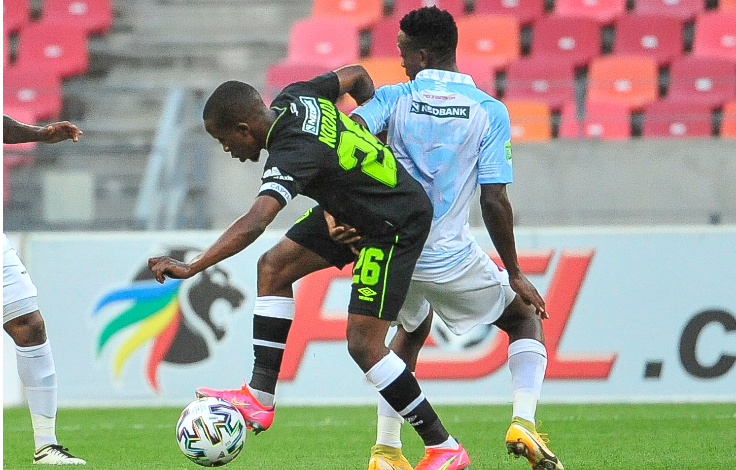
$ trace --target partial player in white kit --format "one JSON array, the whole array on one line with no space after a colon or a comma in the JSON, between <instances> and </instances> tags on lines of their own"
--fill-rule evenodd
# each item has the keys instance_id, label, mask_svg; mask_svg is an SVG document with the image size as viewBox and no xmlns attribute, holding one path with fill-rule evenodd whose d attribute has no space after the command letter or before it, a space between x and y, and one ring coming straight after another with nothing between
<instances>
[{"instance_id":1,"label":"partial player in white kit","mask_svg":"<svg viewBox=\"0 0 736 470\"><path fill-rule=\"evenodd\" d=\"M3 327L14 341L18 371L28 402L34 433L35 449L33 463L55 465L85 465L86 461L74 456L65 448L58 444L55 427L57 407L57 382L55 366L43 319L39 310L37 300L37 290L17 252L11 245L7 236L3 232ZM3 143L10 144L28 142L39 142L54 143L69 139L76 142L81 132L76 126L65 121L42 126L33 126L19 122L4 114L3 123Z\"/></svg>"}]
</instances>

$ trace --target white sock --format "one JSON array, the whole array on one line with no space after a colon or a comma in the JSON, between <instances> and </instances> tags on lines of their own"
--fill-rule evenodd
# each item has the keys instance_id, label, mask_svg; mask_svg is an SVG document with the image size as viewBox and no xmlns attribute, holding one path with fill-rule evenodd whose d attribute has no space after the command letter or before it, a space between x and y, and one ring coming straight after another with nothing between
<instances>
[{"instance_id":1,"label":"white sock","mask_svg":"<svg viewBox=\"0 0 736 470\"><path fill-rule=\"evenodd\" d=\"M396 448L401 448L402 444L400 434L402 425L404 421L403 417L390 406L383 397L379 395L378 406L377 435L376 444L380 444L390 446Z\"/></svg>"},{"instance_id":2,"label":"white sock","mask_svg":"<svg viewBox=\"0 0 736 470\"><path fill-rule=\"evenodd\" d=\"M541 389L547 365L546 347L540 342L533 339L520 339L510 344L508 350L508 365L512 376L513 406L512 417L518 417L534 423L537 404L541 394Z\"/></svg>"},{"instance_id":3,"label":"white sock","mask_svg":"<svg viewBox=\"0 0 736 470\"><path fill-rule=\"evenodd\" d=\"M251 388L251 392L261 405L268 407L274 406L275 402L275 395L270 393L261 391Z\"/></svg>"},{"instance_id":4,"label":"white sock","mask_svg":"<svg viewBox=\"0 0 736 470\"><path fill-rule=\"evenodd\" d=\"M15 346L18 372L26 393L34 431L34 438L36 450L48 444L58 444L55 432L55 422L57 407L57 379L54 363L49 340L40 345L28 347Z\"/></svg>"},{"instance_id":5,"label":"white sock","mask_svg":"<svg viewBox=\"0 0 736 470\"><path fill-rule=\"evenodd\" d=\"M431 448L452 449L457 449L459 445L459 443L451 436L449 436L447 440L442 443L438 445L428 446L425 447L427 448Z\"/></svg>"}]
</instances>

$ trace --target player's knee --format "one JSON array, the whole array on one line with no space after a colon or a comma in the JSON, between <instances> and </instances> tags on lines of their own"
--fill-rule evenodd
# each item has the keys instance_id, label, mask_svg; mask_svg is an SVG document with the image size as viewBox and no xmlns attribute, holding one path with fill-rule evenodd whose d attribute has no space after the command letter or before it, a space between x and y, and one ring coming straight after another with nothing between
<instances>
[{"instance_id":1,"label":"player's knee","mask_svg":"<svg viewBox=\"0 0 736 470\"><path fill-rule=\"evenodd\" d=\"M28 347L43 344L46 340L46 333L44 321L39 310L12 320L5 325L5 329L14 341L17 346L24 347Z\"/></svg>"},{"instance_id":2,"label":"player's knee","mask_svg":"<svg viewBox=\"0 0 736 470\"><path fill-rule=\"evenodd\" d=\"M525 338L534 339L543 343L544 341L541 319L533 306L525 303L517 298L507 308L499 319L494 324L508 334L510 342Z\"/></svg>"}]
</instances>

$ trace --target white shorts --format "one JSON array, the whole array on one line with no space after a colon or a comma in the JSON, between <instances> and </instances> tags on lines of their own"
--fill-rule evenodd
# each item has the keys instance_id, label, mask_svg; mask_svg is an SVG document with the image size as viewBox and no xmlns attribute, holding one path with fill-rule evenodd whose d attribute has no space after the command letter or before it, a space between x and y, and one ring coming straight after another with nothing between
<instances>
[{"instance_id":1,"label":"white shorts","mask_svg":"<svg viewBox=\"0 0 736 470\"><path fill-rule=\"evenodd\" d=\"M21 316L38 310L37 299L37 289L26 270L15 249L10 245L6 235L3 235L3 324Z\"/></svg>"},{"instance_id":2,"label":"white shorts","mask_svg":"<svg viewBox=\"0 0 736 470\"><path fill-rule=\"evenodd\" d=\"M475 244L475 249L462 262L448 270L435 280L428 280L422 275L422 280L412 279L406 299L395 324L400 324L409 332L415 331L428 315L430 306L452 332L459 335L467 332L478 324L490 324L497 320L516 295L509 285L508 273L497 266L479 246Z\"/></svg>"}]
</instances>

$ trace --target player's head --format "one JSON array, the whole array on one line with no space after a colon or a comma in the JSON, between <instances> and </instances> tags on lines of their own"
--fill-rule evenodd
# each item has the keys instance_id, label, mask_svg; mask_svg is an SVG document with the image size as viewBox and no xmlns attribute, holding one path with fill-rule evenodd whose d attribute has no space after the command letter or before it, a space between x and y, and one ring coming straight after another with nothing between
<instances>
[{"instance_id":1,"label":"player's head","mask_svg":"<svg viewBox=\"0 0 736 470\"><path fill-rule=\"evenodd\" d=\"M402 59L402 65L410 79L414 79L418 72L427 68L438 68L443 69L455 67L455 57L458 40L458 31L454 19L450 13L434 6L416 9L405 15L400 22L400 31L398 35L398 46L400 50Z\"/></svg>"},{"instance_id":2,"label":"player's head","mask_svg":"<svg viewBox=\"0 0 736 470\"><path fill-rule=\"evenodd\" d=\"M248 160L257 161L260 155L260 151L265 145L265 134L262 129L271 126L263 121L268 111L259 94L253 87L245 83L237 81L229 81L220 85L207 100L203 113L204 126L208 133L222 144L224 151L231 153L232 157L244 162Z\"/></svg>"}]
</instances>

